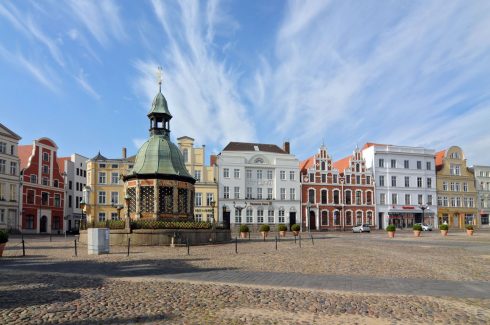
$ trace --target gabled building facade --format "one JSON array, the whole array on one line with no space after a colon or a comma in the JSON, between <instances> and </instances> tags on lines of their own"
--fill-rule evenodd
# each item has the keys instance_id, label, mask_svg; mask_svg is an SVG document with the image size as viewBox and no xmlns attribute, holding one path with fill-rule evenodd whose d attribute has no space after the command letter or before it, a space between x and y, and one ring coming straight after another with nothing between
<instances>
[{"instance_id":1,"label":"gabled building facade","mask_svg":"<svg viewBox=\"0 0 490 325\"><path fill-rule=\"evenodd\" d=\"M477 193L475 187L475 178L473 172L468 168L464 154L461 148L457 146L453 146L448 149L441 151L436 154L437 181L437 193L438 215L439 223L447 224L453 228L464 228L466 224L479 225L477 205Z\"/></svg>"},{"instance_id":2,"label":"gabled building facade","mask_svg":"<svg viewBox=\"0 0 490 325\"><path fill-rule=\"evenodd\" d=\"M338 161L334 163L325 146L321 146L317 154L302 162L301 166L302 198L302 230L351 230L354 225L368 224L375 228L374 182L371 171L366 168L366 164L361 155L361 151L356 148L352 155Z\"/></svg>"},{"instance_id":3,"label":"gabled building facade","mask_svg":"<svg viewBox=\"0 0 490 325\"><path fill-rule=\"evenodd\" d=\"M489 227L490 203L490 166L473 166L472 171L475 177L475 184L478 196L477 203L479 219L481 227Z\"/></svg>"},{"instance_id":4,"label":"gabled building facade","mask_svg":"<svg viewBox=\"0 0 490 325\"><path fill-rule=\"evenodd\" d=\"M417 147L400 146L368 143L362 148L362 156L366 162L366 167L372 171L375 182L377 217L376 224L383 229L391 223L399 228L412 228L415 223L431 224L437 227L436 175L434 161L435 150Z\"/></svg>"},{"instance_id":5,"label":"gabled building facade","mask_svg":"<svg viewBox=\"0 0 490 325\"><path fill-rule=\"evenodd\" d=\"M290 154L288 141L282 149L275 145L269 144L230 142L218 156L217 161L219 177L219 221L234 228L245 223L255 230L263 224L269 224L273 230L278 224L286 224L289 228L292 224L300 222L300 192L301 186L299 178L299 162L294 155Z\"/></svg>"},{"instance_id":6,"label":"gabled building facade","mask_svg":"<svg viewBox=\"0 0 490 325\"><path fill-rule=\"evenodd\" d=\"M21 137L0 123L0 229L12 231L19 229L19 220L21 200L20 191L21 186L20 177L20 162L18 154L18 143Z\"/></svg>"},{"instance_id":7,"label":"gabled building facade","mask_svg":"<svg viewBox=\"0 0 490 325\"><path fill-rule=\"evenodd\" d=\"M78 230L80 227L80 222L82 218L82 213L80 205L83 195L83 189L87 183L87 174L86 163L88 158L78 154L72 154L71 156L58 158L58 164L63 172L66 174L65 191L66 189L65 200L65 209L64 221L66 230Z\"/></svg>"},{"instance_id":8,"label":"gabled building facade","mask_svg":"<svg viewBox=\"0 0 490 325\"><path fill-rule=\"evenodd\" d=\"M63 170L59 167L57 159L57 151L58 147L54 141L48 138L41 138L33 141L33 145L25 145L19 146L19 154L22 172L22 209L20 225L22 233L53 233L60 234L64 232L64 196L65 192L64 187L64 177Z\"/></svg>"},{"instance_id":9,"label":"gabled building facade","mask_svg":"<svg viewBox=\"0 0 490 325\"><path fill-rule=\"evenodd\" d=\"M192 176L196 179L195 188L194 217L196 221L205 221L216 222L218 217L217 198L218 200L218 189L216 160L216 156L211 155L209 167L205 165L205 146L200 147L194 147L194 139L188 136L184 136L177 139L179 149L181 150L186 167L191 176Z\"/></svg>"}]
</instances>

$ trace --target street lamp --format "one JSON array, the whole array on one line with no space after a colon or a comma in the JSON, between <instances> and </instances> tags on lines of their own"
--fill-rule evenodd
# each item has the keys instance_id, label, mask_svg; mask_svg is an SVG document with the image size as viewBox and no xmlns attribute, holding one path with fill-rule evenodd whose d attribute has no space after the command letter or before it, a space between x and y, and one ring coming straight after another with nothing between
<instances>
[{"instance_id":1,"label":"street lamp","mask_svg":"<svg viewBox=\"0 0 490 325\"><path fill-rule=\"evenodd\" d=\"M82 200L79 203L79 204L81 211L81 221L79 225L79 229L77 230L80 230L81 223L84 222L84 211L86 204L86 203L83 197L82 196Z\"/></svg>"},{"instance_id":2,"label":"street lamp","mask_svg":"<svg viewBox=\"0 0 490 325\"><path fill-rule=\"evenodd\" d=\"M429 207L427 204L422 204L418 206L420 207L418 208L422 209L422 218L421 222L422 226L424 224L425 214L425 210L430 208Z\"/></svg>"},{"instance_id":3,"label":"street lamp","mask_svg":"<svg viewBox=\"0 0 490 325\"><path fill-rule=\"evenodd\" d=\"M129 194L127 192L124 198L124 199L126 203L126 222L125 227L126 229L130 229L130 216L129 207L131 198Z\"/></svg>"},{"instance_id":4,"label":"street lamp","mask_svg":"<svg viewBox=\"0 0 490 325\"><path fill-rule=\"evenodd\" d=\"M241 206L242 205L237 205L235 201L233 201L233 207L240 212L239 213L240 219L242 215L242 210L246 208L247 207L247 203L245 200L245 205Z\"/></svg>"},{"instance_id":5,"label":"street lamp","mask_svg":"<svg viewBox=\"0 0 490 325\"><path fill-rule=\"evenodd\" d=\"M345 221L344 204L344 178L340 179L341 187L341 215L342 227L342 231L345 231ZM352 215L351 218L352 220Z\"/></svg>"},{"instance_id":6,"label":"street lamp","mask_svg":"<svg viewBox=\"0 0 490 325\"><path fill-rule=\"evenodd\" d=\"M307 223L308 233L310 233L310 228L311 222L310 217L312 204L309 199L306 204L307 210L307 217L306 219Z\"/></svg>"},{"instance_id":7,"label":"street lamp","mask_svg":"<svg viewBox=\"0 0 490 325\"><path fill-rule=\"evenodd\" d=\"M215 219L215 215L214 211L216 204L216 203L213 199L210 203L210 204L212 208L212 216L211 223L215 224L213 223L215 223L214 217Z\"/></svg>"}]
</instances>

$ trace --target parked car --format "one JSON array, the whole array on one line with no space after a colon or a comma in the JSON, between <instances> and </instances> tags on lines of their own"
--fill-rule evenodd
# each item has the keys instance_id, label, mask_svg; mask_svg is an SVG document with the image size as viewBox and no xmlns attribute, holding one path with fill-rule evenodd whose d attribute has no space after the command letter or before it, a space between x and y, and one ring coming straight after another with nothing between
<instances>
[{"instance_id":1,"label":"parked car","mask_svg":"<svg viewBox=\"0 0 490 325\"><path fill-rule=\"evenodd\" d=\"M423 231L432 231L433 228L432 225L429 225L417 223L416 225L419 224L417 225L421 225Z\"/></svg>"},{"instance_id":2,"label":"parked car","mask_svg":"<svg viewBox=\"0 0 490 325\"><path fill-rule=\"evenodd\" d=\"M352 228L352 230L354 233L359 232L357 233L368 232L369 234L370 230L370 225L366 224L362 224Z\"/></svg>"}]
</instances>

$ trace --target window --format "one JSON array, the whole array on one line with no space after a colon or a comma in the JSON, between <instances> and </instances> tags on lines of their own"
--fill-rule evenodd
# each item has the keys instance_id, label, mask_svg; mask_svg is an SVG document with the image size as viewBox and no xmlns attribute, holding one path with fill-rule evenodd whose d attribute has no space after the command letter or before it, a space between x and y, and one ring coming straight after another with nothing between
<instances>
[{"instance_id":1,"label":"window","mask_svg":"<svg viewBox=\"0 0 490 325\"><path fill-rule=\"evenodd\" d=\"M452 197L450 198L451 206L452 207L456 207L456 202L454 197Z\"/></svg>"},{"instance_id":2,"label":"window","mask_svg":"<svg viewBox=\"0 0 490 325\"><path fill-rule=\"evenodd\" d=\"M422 162L421 161L417 161L417 168L418 170L422 169Z\"/></svg>"},{"instance_id":3,"label":"window","mask_svg":"<svg viewBox=\"0 0 490 325\"><path fill-rule=\"evenodd\" d=\"M257 188L257 199L262 199L262 188Z\"/></svg>"},{"instance_id":4,"label":"window","mask_svg":"<svg viewBox=\"0 0 490 325\"><path fill-rule=\"evenodd\" d=\"M86 178L86 172L87 171L83 170L83 177ZM130 165L131 167L129 168L132 168L132 165Z\"/></svg>"},{"instance_id":5,"label":"window","mask_svg":"<svg viewBox=\"0 0 490 325\"><path fill-rule=\"evenodd\" d=\"M281 180L285 180L286 179L286 175L285 171L281 170L280 173L280 178Z\"/></svg>"},{"instance_id":6,"label":"window","mask_svg":"<svg viewBox=\"0 0 490 325\"><path fill-rule=\"evenodd\" d=\"M396 187L396 180L397 182L396 176L392 176L391 179L391 185L394 187Z\"/></svg>"},{"instance_id":7,"label":"window","mask_svg":"<svg viewBox=\"0 0 490 325\"><path fill-rule=\"evenodd\" d=\"M443 206L448 207L448 197L444 196L443 199Z\"/></svg>"},{"instance_id":8,"label":"window","mask_svg":"<svg viewBox=\"0 0 490 325\"><path fill-rule=\"evenodd\" d=\"M361 200L362 194L362 192L360 191L356 191L356 205L361 205L362 203L362 198Z\"/></svg>"},{"instance_id":9,"label":"window","mask_svg":"<svg viewBox=\"0 0 490 325\"><path fill-rule=\"evenodd\" d=\"M280 196L281 200L286 200L286 189L284 188L280 188Z\"/></svg>"},{"instance_id":10,"label":"window","mask_svg":"<svg viewBox=\"0 0 490 325\"><path fill-rule=\"evenodd\" d=\"M234 189L234 199L239 199L240 197L240 188L239 186L235 186Z\"/></svg>"},{"instance_id":11,"label":"window","mask_svg":"<svg viewBox=\"0 0 490 325\"><path fill-rule=\"evenodd\" d=\"M99 163L99 168L106 168L106 164L104 163Z\"/></svg>"},{"instance_id":12,"label":"window","mask_svg":"<svg viewBox=\"0 0 490 325\"><path fill-rule=\"evenodd\" d=\"M357 185L361 184L361 176L360 175L356 175L356 184L359 184Z\"/></svg>"},{"instance_id":13,"label":"window","mask_svg":"<svg viewBox=\"0 0 490 325\"><path fill-rule=\"evenodd\" d=\"M321 224L323 225L327 225L328 227L328 212L327 210L323 210L321 213Z\"/></svg>"},{"instance_id":14,"label":"window","mask_svg":"<svg viewBox=\"0 0 490 325\"><path fill-rule=\"evenodd\" d=\"M10 162L10 174L12 175L16 175L17 171L17 163L15 162Z\"/></svg>"},{"instance_id":15,"label":"window","mask_svg":"<svg viewBox=\"0 0 490 325\"><path fill-rule=\"evenodd\" d=\"M350 184L351 182L351 176L350 175L346 175L346 184Z\"/></svg>"},{"instance_id":16,"label":"window","mask_svg":"<svg viewBox=\"0 0 490 325\"><path fill-rule=\"evenodd\" d=\"M251 208L247 208L246 211L246 223L253 223L253 212Z\"/></svg>"},{"instance_id":17,"label":"window","mask_svg":"<svg viewBox=\"0 0 490 325\"><path fill-rule=\"evenodd\" d=\"M397 195L398 194L393 193L392 196L392 204L398 204Z\"/></svg>"},{"instance_id":18,"label":"window","mask_svg":"<svg viewBox=\"0 0 490 325\"><path fill-rule=\"evenodd\" d=\"M257 179L261 180L262 178L262 170L258 170L256 171Z\"/></svg>"},{"instance_id":19,"label":"window","mask_svg":"<svg viewBox=\"0 0 490 325\"><path fill-rule=\"evenodd\" d=\"M418 204L421 205L423 204L423 196L424 195L420 194L418 196Z\"/></svg>"},{"instance_id":20,"label":"window","mask_svg":"<svg viewBox=\"0 0 490 325\"><path fill-rule=\"evenodd\" d=\"M33 174L31 174L30 177L30 182L33 183L37 183L37 176Z\"/></svg>"},{"instance_id":21,"label":"window","mask_svg":"<svg viewBox=\"0 0 490 325\"><path fill-rule=\"evenodd\" d=\"M327 190L321 190L321 204L327 204Z\"/></svg>"},{"instance_id":22,"label":"window","mask_svg":"<svg viewBox=\"0 0 490 325\"><path fill-rule=\"evenodd\" d=\"M229 168L224 168L223 172L223 176L224 178L228 178L230 177L229 174Z\"/></svg>"},{"instance_id":23,"label":"window","mask_svg":"<svg viewBox=\"0 0 490 325\"><path fill-rule=\"evenodd\" d=\"M5 174L6 172L6 160L0 159L0 173Z\"/></svg>"},{"instance_id":24,"label":"window","mask_svg":"<svg viewBox=\"0 0 490 325\"><path fill-rule=\"evenodd\" d=\"M48 162L49 160L49 154L47 152L43 152L43 161Z\"/></svg>"},{"instance_id":25,"label":"window","mask_svg":"<svg viewBox=\"0 0 490 325\"><path fill-rule=\"evenodd\" d=\"M315 203L315 190L311 189L309 189L308 192L308 202L311 203Z\"/></svg>"},{"instance_id":26,"label":"window","mask_svg":"<svg viewBox=\"0 0 490 325\"><path fill-rule=\"evenodd\" d=\"M431 163L432 162L428 161L426 163L426 168L427 170L431 170Z\"/></svg>"},{"instance_id":27,"label":"window","mask_svg":"<svg viewBox=\"0 0 490 325\"><path fill-rule=\"evenodd\" d=\"M34 204L35 202L35 191L33 190L28 190L27 193L27 203L30 204Z\"/></svg>"},{"instance_id":28,"label":"window","mask_svg":"<svg viewBox=\"0 0 490 325\"><path fill-rule=\"evenodd\" d=\"M468 192L468 183L464 182L463 185L463 190L464 192Z\"/></svg>"},{"instance_id":29,"label":"window","mask_svg":"<svg viewBox=\"0 0 490 325\"><path fill-rule=\"evenodd\" d=\"M321 169L322 171L325 170L325 161L322 161L321 164Z\"/></svg>"},{"instance_id":30,"label":"window","mask_svg":"<svg viewBox=\"0 0 490 325\"><path fill-rule=\"evenodd\" d=\"M188 155L189 157L188 153L188 149L184 149L183 152L183 156L185 164L186 163L188 162Z\"/></svg>"},{"instance_id":31,"label":"window","mask_svg":"<svg viewBox=\"0 0 490 325\"><path fill-rule=\"evenodd\" d=\"M340 213L337 209L335 212L334 210L334 224L335 226L339 226L340 224Z\"/></svg>"},{"instance_id":32,"label":"window","mask_svg":"<svg viewBox=\"0 0 490 325\"><path fill-rule=\"evenodd\" d=\"M225 199L229 199L230 197L229 191L229 187L228 186L224 186L223 189L223 196Z\"/></svg>"},{"instance_id":33,"label":"window","mask_svg":"<svg viewBox=\"0 0 490 325\"><path fill-rule=\"evenodd\" d=\"M310 173L309 176L309 180L310 182L314 182L315 180L314 173Z\"/></svg>"},{"instance_id":34,"label":"window","mask_svg":"<svg viewBox=\"0 0 490 325\"><path fill-rule=\"evenodd\" d=\"M78 209L79 208L79 204L80 200L78 196L75 196L76 208Z\"/></svg>"},{"instance_id":35,"label":"window","mask_svg":"<svg viewBox=\"0 0 490 325\"><path fill-rule=\"evenodd\" d=\"M10 184L10 201L15 201L17 200L16 185L14 184Z\"/></svg>"},{"instance_id":36,"label":"window","mask_svg":"<svg viewBox=\"0 0 490 325\"><path fill-rule=\"evenodd\" d=\"M410 205L411 203L411 195L409 194L405 194L405 205Z\"/></svg>"},{"instance_id":37,"label":"window","mask_svg":"<svg viewBox=\"0 0 490 325\"><path fill-rule=\"evenodd\" d=\"M367 185L371 185L371 176L366 176L366 183Z\"/></svg>"},{"instance_id":38,"label":"window","mask_svg":"<svg viewBox=\"0 0 490 325\"><path fill-rule=\"evenodd\" d=\"M268 223L274 223L274 210L270 209L269 211L268 209Z\"/></svg>"},{"instance_id":39,"label":"window","mask_svg":"<svg viewBox=\"0 0 490 325\"><path fill-rule=\"evenodd\" d=\"M99 222L102 222L106 220L105 212L99 212L98 217Z\"/></svg>"},{"instance_id":40,"label":"window","mask_svg":"<svg viewBox=\"0 0 490 325\"><path fill-rule=\"evenodd\" d=\"M458 164L450 164L450 174L453 175L458 175L459 177L460 173L460 165Z\"/></svg>"},{"instance_id":41,"label":"window","mask_svg":"<svg viewBox=\"0 0 490 325\"><path fill-rule=\"evenodd\" d=\"M1 209L0 210L0 223L5 223L5 210Z\"/></svg>"},{"instance_id":42,"label":"window","mask_svg":"<svg viewBox=\"0 0 490 325\"><path fill-rule=\"evenodd\" d=\"M54 182L53 185L53 186L58 188L59 186L59 181L55 179L53 182Z\"/></svg>"},{"instance_id":43,"label":"window","mask_svg":"<svg viewBox=\"0 0 490 325\"><path fill-rule=\"evenodd\" d=\"M119 205L119 193L114 191L112 192L111 193L111 204L117 205L118 203Z\"/></svg>"},{"instance_id":44,"label":"window","mask_svg":"<svg viewBox=\"0 0 490 325\"><path fill-rule=\"evenodd\" d=\"M252 177L252 170L248 169L246 171L246 177L247 179L251 179Z\"/></svg>"},{"instance_id":45,"label":"window","mask_svg":"<svg viewBox=\"0 0 490 325\"><path fill-rule=\"evenodd\" d=\"M119 184L119 173L117 172L112 172L111 175L111 183L114 184Z\"/></svg>"},{"instance_id":46,"label":"window","mask_svg":"<svg viewBox=\"0 0 490 325\"><path fill-rule=\"evenodd\" d=\"M444 181L443 184L443 191L448 191L448 182Z\"/></svg>"},{"instance_id":47,"label":"window","mask_svg":"<svg viewBox=\"0 0 490 325\"><path fill-rule=\"evenodd\" d=\"M366 224L371 225L372 225L372 223L373 217L372 219L373 214L372 211L368 211L366 215Z\"/></svg>"},{"instance_id":48,"label":"window","mask_svg":"<svg viewBox=\"0 0 490 325\"><path fill-rule=\"evenodd\" d=\"M362 213L361 211L357 211L356 214L356 225L361 225L363 223L362 220Z\"/></svg>"},{"instance_id":49,"label":"window","mask_svg":"<svg viewBox=\"0 0 490 325\"><path fill-rule=\"evenodd\" d=\"M461 197L456 197L456 207L461 207Z\"/></svg>"},{"instance_id":50,"label":"window","mask_svg":"<svg viewBox=\"0 0 490 325\"><path fill-rule=\"evenodd\" d=\"M43 165L42 168L42 173L45 174L49 174L49 166L47 165Z\"/></svg>"},{"instance_id":51,"label":"window","mask_svg":"<svg viewBox=\"0 0 490 325\"><path fill-rule=\"evenodd\" d=\"M404 167L405 169L409 169L409 160L404 160Z\"/></svg>"},{"instance_id":52,"label":"window","mask_svg":"<svg viewBox=\"0 0 490 325\"><path fill-rule=\"evenodd\" d=\"M371 191L367 191L366 194L366 204L368 205L372 205L373 201L372 203L372 193Z\"/></svg>"},{"instance_id":53,"label":"window","mask_svg":"<svg viewBox=\"0 0 490 325\"><path fill-rule=\"evenodd\" d=\"M451 182L450 185L450 190L453 191L455 190L455 186L454 182Z\"/></svg>"},{"instance_id":54,"label":"window","mask_svg":"<svg viewBox=\"0 0 490 325\"><path fill-rule=\"evenodd\" d=\"M432 179L431 178L427 178L427 188L432 188Z\"/></svg>"},{"instance_id":55,"label":"window","mask_svg":"<svg viewBox=\"0 0 490 325\"><path fill-rule=\"evenodd\" d=\"M433 196L432 195L428 195L427 198L427 205L432 205Z\"/></svg>"},{"instance_id":56,"label":"window","mask_svg":"<svg viewBox=\"0 0 490 325\"><path fill-rule=\"evenodd\" d=\"M338 183L338 176L339 175L335 174L333 176L333 183L336 184Z\"/></svg>"},{"instance_id":57,"label":"window","mask_svg":"<svg viewBox=\"0 0 490 325\"><path fill-rule=\"evenodd\" d=\"M417 187L420 188L422 187L422 179L423 178L419 177L417 179Z\"/></svg>"},{"instance_id":58,"label":"window","mask_svg":"<svg viewBox=\"0 0 490 325\"><path fill-rule=\"evenodd\" d=\"M196 192L195 195L195 206L200 207L198 206L202 206L202 193L198 192Z\"/></svg>"},{"instance_id":59,"label":"window","mask_svg":"<svg viewBox=\"0 0 490 325\"><path fill-rule=\"evenodd\" d=\"M334 190L333 192L333 196L334 204L339 204L340 201L339 196L339 192L338 190Z\"/></svg>"},{"instance_id":60,"label":"window","mask_svg":"<svg viewBox=\"0 0 490 325\"><path fill-rule=\"evenodd\" d=\"M326 177L327 179L326 174L321 174L321 181L322 183L326 183Z\"/></svg>"},{"instance_id":61,"label":"window","mask_svg":"<svg viewBox=\"0 0 490 325\"><path fill-rule=\"evenodd\" d=\"M212 204L210 203L214 201L214 197L213 193L207 193L206 196L206 204L207 206L211 206Z\"/></svg>"},{"instance_id":62,"label":"window","mask_svg":"<svg viewBox=\"0 0 490 325\"><path fill-rule=\"evenodd\" d=\"M72 208L72 195L69 195L68 198L68 207L71 208Z\"/></svg>"},{"instance_id":63,"label":"window","mask_svg":"<svg viewBox=\"0 0 490 325\"><path fill-rule=\"evenodd\" d=\"M61 207L61 199L60 194L54 194L54 206L57 207Z\"/></svg>"},{"instance_id":64,"label":"window","mask_svg":"<svg viewBox=\"0 0 490 325\"><path fill-rule=\"evenodd\" d=\"M111 212L111 220L119 220L119 217L117 212Z\"/></svg>"},{"instance_id":65,"label":"window","mask_svg":"<svg viewBox=\"0 0 490 325\"><path fill-rule=\"evenodd\" d=\"M379 178L379 186L384 187L385 185L385 179L384 175L380 175Z\"/></svg>"},{"instance_id":66,"label":"window","mask_svg":"<svg viewBox=\"0 0 490 325\"><path fill-rule=\"evenodd\" d=\"M34 216L32 215L28 215L26 218L26 229L34 229Z\"/></svg>"},{"instance_id":67,"label":"window","mask_svg":"<svg viewBox=\"0 0 490 325\"><path fill-rule=\"evenodd\" d=\"M437 202L438 206L443 206L443 204L442 197L440 196L437 197Z\"/></svg>"},{"instance_id":68,"label":"window","mask_svg":"<svg viewBox=\"0 0 490 325\"><path fill-rule=\"evenodd\" d=\"M281 223L285 223L285 213L284 209L280 209L278 215L279 213L278 218L278 222Z\"/></svg>"},{"instance_id":69,"label":"window","mask_svg":"<svg viewBox=\"0 0 490 325\"><path fill-rule=\"evenodd\" d=\"M44 205L48 205L49 203L49 193L45 192L42 192L41 197L41 204Z\"/></svg>"},{"instance_id":70,"label":"window","mask_svg":"<svg viewBox=\"0 0 490 325\"><path fill-rule=\"evenodd\" d=\"M47 186L49 186L49 179L47 177L43 177L42 180L42 185Z\"/></svg>"},{"instance_id":71,"label":"window","mask_svg":"<svg viewBox=\"0 0 490 325\"><path fill-rule=\"evenodd\" d=\"M295 180L295 172L294 171L290 171L289 175L290 173L290 180L293 181Z\"/></svg>"},{"instance_id":72,"label":"window","mask_svg":"<svg viewBox=\"0 0 490 325\"><path fill-rule=\"evenodd\" d=\"M473 208L474 206L474 200L471 196L469 199L469 207Z\"/></svg>"},{"instance_id":73,"label":"window","mask_svg":"<svg viewBox=\"0 0 490 325\"><path fill-rule=\"evenodd\" d=\"M267 170L267 178L268 180L272 180L273 178L273 171L271 170Z\"/></svg>"},{"instance_id":74,"label":"window","mask_svg":"<svg viewBox=\"0 0 490 325\"><path fill-rule=\"evenodd\" d=\"M378 166L382 168L384 167L384 159L379 159L378 162Z\"/></svg>"},{"instance_id":75,"label":"window","mask_svg":"<svg viewBox=\"0 0 490 325\"><path fill-rule=\"evenodd\" d=\"M98 194L98 203L101 204L106 204L106 192L104 191L100 191Z\"/></svg>"},{"instance_id":76,"label":"window","mask_svg":"<svg viewBox=\"0 0 490 325\"><path fill-rule=\"evenodd\" d=\"M405 176L405 187L409 187L410 185L410 178L409 176Z\"/></svg>"},{"instance_id":77,"label":"window","mask_svg":"<svg viewBox=\"0 0 490 325\"><path fill-rule=\"evenodd\" d=\"M4 142L0 142L0 153L6 153L6 143Z\"/></svg>"},{"instance_id":78,"label":"window","mask_svg":"<svg viewBox=\"0 0 490 325\"><path fill-rule=\"evenodd\" d=\"M247 199L251 199L252 197L252 187L247 187L246 190L246 197Z\"/></svg>"},{"instance_id":79,"label":"window","mask_svg":"<svg viewBox=\"0 0 490 325\"><path fill-rule=\"evenodd\" d=\"M463 205L464 207L468 207L468 199L469 198L465 197L463 199Z\"/></svg>"},{"instance_id":80,"label":"window","mask_svg":"<svg viewBox=\"0 0 490 325\"><path fill-rule=\"evenodd\" d=\"M455 191L460 192L461 187L460 189L460 183L455 183Z\"/></svg>"},{"instance_id":81,"label":"window","mask_svg":"<svg viewBox=\"0 0 490 325\"><path fill-rule=\"evenodd\" d=\"M290 188L290 200L296 200L295 195L295 188Z\"/></svg>"},{"instance_id":82,"label":"window","mask_svg":"<svg viewBox=\"0 0 490 325\"><path fill-rule=\"evenodd\" d=\"M199 222L203 221L202 220L202 214L196 214L195 216L195 220Z\"/></svg>"},{"instance_id":83,"label":"window","mask_svg":"<svg viewBox=\"0 0 490 325\"><path fill-rule=\"evenodd\" d=\"M98 178L99 184L105 184L106 182L106 173L104 172L99 172L99 180Z\"/></svg>"},{"instance_id":84,"label":"window","mask_svg":"<svg viewBox=\"0 0 490 325\"><path fill-rule=\"evenodd\" d=\"M349 205L352 204L352 195L350 190L346 190L345 193L345 204Z\"/></svg>"},{"instance_id":85,"label":"window","mask_svg":"<svg viewBox=\"0 0 490 325\"><path fill-rule=\"evenodd\" d=\"M267 198L268 200L272 200L273 190L272 188L267 188Z\"/></svg>"},{"instance_id":86,"label":"window","mask_svg":"<svg viewBox=\"0 0 490 325\"><path fill-rule=\"evenodd\" d=\"M393 159L391 161L391 168L396 168L396 161L397 160Z\"/></svg>"},{"instance_id":87,"label":"window","mask_svg":"<svg viewBox=\"0 0 490 325\"><path fill-rule=\"evenodd\" d=\"M240 177L240 169L234 169L234 177L235 179L239 179Z\"/></svg>"},{"instance_id":88,"label":"window","mask_svg":"<svg viewBox=\"0 0 490 325\"><path fill-rule=\"evenodd\" d=\"M259 208L257 211L257 221L258 223L262 223L264 222L263 215L263 209Z\"/></svg>"}]
</instances>

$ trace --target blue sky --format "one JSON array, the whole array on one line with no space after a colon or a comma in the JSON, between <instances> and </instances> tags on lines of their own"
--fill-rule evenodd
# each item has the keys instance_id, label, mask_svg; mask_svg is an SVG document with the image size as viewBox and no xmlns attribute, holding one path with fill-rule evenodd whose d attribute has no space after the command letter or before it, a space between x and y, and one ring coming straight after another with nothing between
<instances>
[{"instance_id":1,"label":"blue sky","mask_svg":"<svg viewBox=\"0 0 490 325\"><path fill-rule=\"evenodd\" d=\"M323 141L335 159L340 159L365 142L375 142L443 149L451 145L461 145L470 164L490 164L490 1L319 1L211 1L4 1L0 2L0 121L23 137L24 144L43 136L51 137L59 146L61 156L76 152L92 158L99 150L106 156L118 157L124 145L132 155L148 135L146 114L157 89L155 73L157 66L162 65L164 76L163 90L174 118L171 123L173 139L185 135L195 138L197 145L205 144L209 152L218 153L230 140L281 144L286 139L290 140L293 152L301 160L314 153Z\"/></svg>"}]
</instances>

